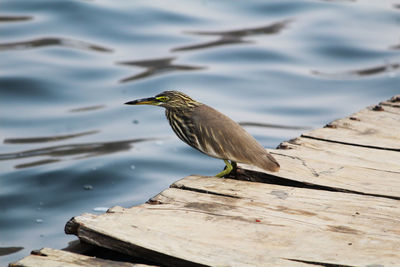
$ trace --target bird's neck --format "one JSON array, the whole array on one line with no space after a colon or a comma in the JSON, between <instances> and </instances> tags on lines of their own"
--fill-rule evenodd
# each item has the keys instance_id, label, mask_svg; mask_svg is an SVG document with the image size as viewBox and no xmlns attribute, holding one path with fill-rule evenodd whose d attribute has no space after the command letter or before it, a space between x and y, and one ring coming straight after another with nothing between
<instances>
[{"instance_id":1,"label":"bird's neck","mask_svg":"<svg viewBox=\"0 0 400 267\"><path fill-rule=\"evenodd\" d=\"M166 108L165 113L168 119L170 120L172 116L186 117L190 117L194 111L197 107L203 105L202 103L196 102L192 102L195 104L191 105L188 105L184 107L172 107Z\"/></svg>"}]
</instances>

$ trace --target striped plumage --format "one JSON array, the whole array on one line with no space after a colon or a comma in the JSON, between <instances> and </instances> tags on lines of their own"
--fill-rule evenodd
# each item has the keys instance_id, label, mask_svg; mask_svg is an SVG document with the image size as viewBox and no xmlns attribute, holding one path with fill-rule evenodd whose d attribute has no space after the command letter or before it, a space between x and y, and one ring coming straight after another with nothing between
<instances>
[{"instance_id":1,"label":"striped plumage","mask_svg":"<svg viewBox=\"0 0 400 267\"><path fill-rule=\"evenodd\" d=\"M213 157L222 159L226 161L237 162L253 165L268 171L279 171L279 164L256 140L239 125L228 117L208 106L192 99L188 96L178 91L166 91L153 97L129 102L126 104L149 104L162 106L166 108L166 116L173 130L181 140L193 147L206 154Z\"/></svg>"}]
</instances>

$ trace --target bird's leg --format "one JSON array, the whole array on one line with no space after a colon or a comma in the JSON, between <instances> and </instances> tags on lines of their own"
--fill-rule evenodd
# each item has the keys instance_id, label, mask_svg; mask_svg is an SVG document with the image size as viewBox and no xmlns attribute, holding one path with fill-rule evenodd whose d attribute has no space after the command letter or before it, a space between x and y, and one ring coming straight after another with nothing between
<instances>
[{"instance_id":1,"label":"bird's leg","mask_svg":"<svg viewBox=\"0 0 400 267\"><path fill-rule=\"evenodd\" d=\"M236 172L237 168L237 163L233 161L231 161L231 164L233 168L233 171Z\"/></svg>"},{"instance_id":2,"label":"bird's leg","mask_svg":"<svg viewBox=\"0 0 400 267\"><path fill-rule=\"evenodd\" d=\"M215 176L220 178L224 177L224 176L229 174L233 169L234 168L231 163L227 160L224 160L225 164L226 164L226 168L221 172L215 175ZM232 164L236 167L236 163Z\"/></svg>"},{"instance_id":3,"label":"bird's leg","mask_svg":"<svg viewBox=\"0 0 400 267\"><path fill-rule=\"evenodd\" d=\"M237 177L237 171L238 169L237 164L236 162L231 160L231 162L233 169L231 172L234 176L236 179Z\"/></svg>"}]
</instances>

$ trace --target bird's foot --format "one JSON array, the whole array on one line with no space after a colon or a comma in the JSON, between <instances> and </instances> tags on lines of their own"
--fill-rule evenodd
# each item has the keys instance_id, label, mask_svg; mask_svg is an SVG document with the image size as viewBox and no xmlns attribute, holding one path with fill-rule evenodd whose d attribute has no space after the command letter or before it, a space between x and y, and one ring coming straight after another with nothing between
<instances>
[{"instance_id":1,"label":"bird's foot","mask_svg":"<svg viewBox=\"0 0 400 267\"><path fill-rule=\"evenodd\" d=\"M229 173L232 171L227 169L229 168L225 168L224 170L214 176L221 178L222 178L229 174Z\"/></svg>"},{"instance_id":2,"label":"bird's foot","mask_svg":"<svg viewBox=\"0 0 400 267\"><path fill-rule=\"evenodd\" d=\"M234 174L232 175L236 176L237 165L236 162L233 161L229 162L228 160L224 160L224 161L226 165L223 171L215 175L217 177L222 178L228 176L230 174Z\"/></svg>"}]
</instances>

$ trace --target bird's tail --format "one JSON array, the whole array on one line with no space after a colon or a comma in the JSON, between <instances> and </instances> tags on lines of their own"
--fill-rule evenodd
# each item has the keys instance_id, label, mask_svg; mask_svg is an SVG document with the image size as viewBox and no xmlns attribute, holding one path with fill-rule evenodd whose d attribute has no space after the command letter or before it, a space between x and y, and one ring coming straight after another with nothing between
<instances>
[{"instance_id":1,"label":"bird's tail","mask_svg":"<svg viewBox=\"0 0 400 267\"><path fill-rule=\"evenodd\" d=\"M267 152L264 157L260 158L257 165L256 166L265 170L273 172L278 172L280 168L280 165L277 161L272 155Z\"/></svg>"}]
</instances>

